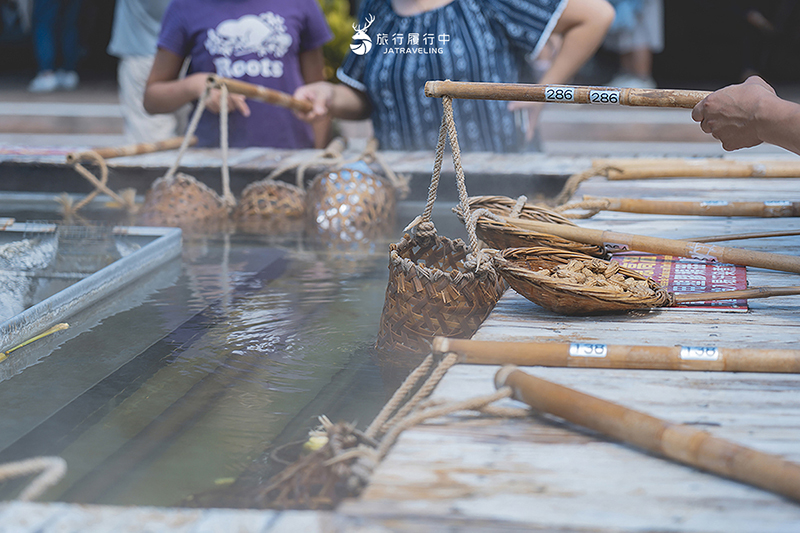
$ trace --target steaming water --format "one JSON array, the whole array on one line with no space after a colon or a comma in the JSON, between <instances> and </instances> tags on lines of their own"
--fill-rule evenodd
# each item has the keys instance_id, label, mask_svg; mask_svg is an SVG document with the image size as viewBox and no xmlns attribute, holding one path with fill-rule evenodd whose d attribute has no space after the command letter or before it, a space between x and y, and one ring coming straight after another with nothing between
<instances>
[{"instance_id":1,"label":"steaming water","mask_svg":"<svg viewBox=\"0 0 800 533\"><path fill-rule=\"evenodd\" d=\"M44 498L77 503L259 507L253 496L255 488L278 469L269 454L279 445L303 439L322 413L334 420L356 421L363 430L391 394L397 378L376 365L372 357L388 275L387 245L400 237L400 228L370 251L345 254L291 239L280 242L244 235L223 235L184 241L183 256L100 305L68 320L72 337L67 340L38 341L17 358L28 361L0 383L0 402L12 416L0 417L0 463L40 455L59 455L68 462L68 476ZM463 232L454 216L437 206L437 229L453 238ZM398 225L408 221L423 208L412 204L398 215ZM0 498L14 497L21 484L0 485Z\"/></svg>"}]
</instances>

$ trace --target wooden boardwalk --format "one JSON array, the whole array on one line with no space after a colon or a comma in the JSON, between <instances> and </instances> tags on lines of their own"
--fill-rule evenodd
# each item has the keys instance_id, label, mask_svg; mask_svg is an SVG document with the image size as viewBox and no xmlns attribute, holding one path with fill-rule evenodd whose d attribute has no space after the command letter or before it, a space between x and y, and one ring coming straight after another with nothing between
<instances>
[{"instance_id":1,"label":"wooden boardwalk","mask_svg":"<svg viewBox=\"0 0 800 533\"><path fill-rule=\"evenodd\" d=\"M504 419L461 413L430 421L405 432L377 470L361 499L346 502L333 513L165 509L13 503L0 504L0 532L123 531L566 531L587 532L648 531L725 532L800 532L800 505L767 492L663 460L551 417ZM732 441L800 462L800 375L542 368L526 368L527 372L674 422L690 424ZM474 338L484 340L523 341L527 340L628 344L795 348L800 334L800 300L796 296L750 301L749 312L732 312L666 309L635 316L565 317L552 314L509 290ZM518 176L528 172L561 177L588 167L592 157L654 155L721 156L719 145L690 133L686 116L671 111L647 120L687 132L662 136L656 128L642 126L624 142L604 138L602 126L568 146L566 133L551 134L547 154L502 156L476 154L465 158L470 194L486 194L470 177L487 172ZM795 179L667 179L626 182L594 178L581 185L574 198L584 195L699 200L800 200L800 182ZM772 219L680 217L603 213L580 223L584 227L675 238L800 227L800 218ZM449 371L433 395L443 401L463 400L494 391L493 377L499 367L459 365ZM624 124L632 112L593 111L581 119L577 108L562 109L566 124ZM754 249L800 256L800 237L724 243ZM387 154L387 159L398 172L429 173L431 154ZM242 150L233 162L264 172L290 155ZM797 285L797 275L749 268L750 285ZM778 149L765 146L732 155L736 158L795 158ZM163 167L164 157L146 156L116 160L115 166ZM187 159L187 166L212 168L220 162L216 152L197 152ZM38 155L37 164L56 168L61 162ZM27 164L18 156L7 155L5 161L14 165ZM532 192L510 187L509 195ZM502 405L522 405L506 399Z\"/></svg>"},{"instance_id":2,"label":"wooden boardwalk","mask_svg":"<svg viewBox=\"0 0 800 533\"><path fill-rule=\"evenodd\" d=\"M469 530L648 531L701 531L705 532L800 531L800 505L764 491L663 460L550 417L510 420L462 414L444 417L405 432L359 501L346 504L341 511L387 523L392 519ZM676 423L691 424L734 442L800 462L800 375L785 374L539 368L525 369L532 374ZM789 297L749 301L749 313L667 309L640 316L564 317L546 311L509 289L474 339L500 341L545 341L668 346L707 346L753 348L796 348L800 330L800 299ZM575 195L629 196L694 200L796 200L800 191L797 179L667 179L625 182L595 178L583 184ZM770 219L654 216L603 212L581 226L672 238L800 227L798 218ZM433 396L442 401L459 401L494 391L493 376L499 367L458 365L449 371ZM800 256L800 239L795 237L721 243ZM798 275L747 268L750 285L796 285Z\"/></svg>"}]
</instances>

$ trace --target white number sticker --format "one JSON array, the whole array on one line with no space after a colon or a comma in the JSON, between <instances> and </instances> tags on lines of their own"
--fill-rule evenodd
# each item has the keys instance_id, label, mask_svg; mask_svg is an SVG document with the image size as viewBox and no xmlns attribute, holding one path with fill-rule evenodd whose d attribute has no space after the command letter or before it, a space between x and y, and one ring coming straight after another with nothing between
<instances>
[{"instance_id":1,"label":"white number sticker","mask_svg":"<svg viewBox=\"0 0 800 533\"><path fill-rule=\"evenodd\" d=\"M590 103L595 104L620 104L620 91L596 90L590 90Z\"/></svg>"},{"instance_id":2,"label":"white number sticker","mask_svg":"<svg viewBox=\"0 0 800 533\"><path fill-rule=\"evenodd\" d=\"M691 360L714 361L719 360L719 350L715 347L681 347L681 351L680 356L682 360Z\"/></svg>"},{"instance_id":3,"label":"white number sticker","mask_svg":"<svg viewBox=\"0 0 800 533\"><path fill-rule=\"evenodd\" d=\"M763 204L767 207L790 207L792 206L792 202L788 201L764 201Z\"/></svg>"},{"instance_id":4,"label":"white number sticker","mask_svg":"<svg viewBox=\"0 0 800 533\"><path fill-rule=\"evenodd\" d=\"M602 358L607 356L607 346L603 344L591 344L573 343L570 344L569 355L575 357L595 357Z\"/></svg>"},{"instance_id":5,"label":"white number sticker","mask_svg":"<svg viewBox=\"0 0 800 533\"><path fill-rule=\"evenodd\" d=\"M718 200L714 201L704 201L700 203L700 206L703 207L726 206L730 204L726 201L721 200Z\"/></svg>"},{"instance_id":6,"label":"white number sticker","mask_svg":"<svg viewBox=\"0 0 800 533\"><path fill-rule=\"evenodd\" d=\"M563 102L574 102L575 92L573 88L559 87L545 87L545 97L546 101Z\"/></svg>"}]
</instances>

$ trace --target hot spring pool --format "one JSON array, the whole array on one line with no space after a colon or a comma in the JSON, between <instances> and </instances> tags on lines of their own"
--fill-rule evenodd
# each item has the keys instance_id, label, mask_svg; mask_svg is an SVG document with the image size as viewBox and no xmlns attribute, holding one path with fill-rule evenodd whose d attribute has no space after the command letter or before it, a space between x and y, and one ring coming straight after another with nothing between
<instances>
[{"instance_id":1,"label":"hot spring pool","mask_svg":"<svg viewBox=\"0 0 800 533\"><path fill-rule=\"evenodd\" d=\"M363 429L372 419L397 386L398 376L376 364L372 353L388 278L388 244L399 239L403 226L423 210L424 204L411 202L399 206L396 231L369 249L344 253L294 237L275 238L240 234L222 234L184 238L182 255L67 320L71 328L13 352L0 366L0 401L7 413L0 420L0 463L44 455L58 455L68 462L68 475L47 493L43 500L92 504L225 507L259 507L254 488L281 468L270 454L281 445L304 439L323 413L333 420L356 421ZM447 202L439 202L433 218L441 235L462 238L464 232ZM5 205L1 214L21 220L57 218L54 213L37 210L14 211ZM0 484L0 497L14 498L23 482ZM86 212L94 218L115 216L104 212Z\"/></svg>"}]
</instances>

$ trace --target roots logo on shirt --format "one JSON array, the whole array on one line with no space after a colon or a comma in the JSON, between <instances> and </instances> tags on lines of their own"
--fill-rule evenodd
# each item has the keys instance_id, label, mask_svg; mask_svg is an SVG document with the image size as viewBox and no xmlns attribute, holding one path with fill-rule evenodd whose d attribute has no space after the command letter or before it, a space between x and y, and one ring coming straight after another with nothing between
<instances>
[{"instance_id":1,"label":"roots logo on shirt","mask_svg":"<svg viewBox=\"0 0 800 533\"><path fill-rule=\"evenodd\" d=\"M221 22L216 28L208 30L205 46L209 53L213 55L222 55L228 57L245 55L254 53L261 57L268 55L279 58L284 56L292 44L292 38L287 31L284 18L271 12L266 12L258 16L254 15L246 15L236 20L231 19Z\"/></svg>"},{"instance_id":2,"label":"roots logo on shirt","mask_svg":"<svg viewBox=\"0 0 800 533\"><path fill-rule=\"evenodd\" d=\"M284 18L271 12L266 12L259 15L246 15L236 19L229 19L222 22L215 28L208 30L204 45L210 55L215 56L214 62L218 74L225 77L240 78L245 76L256 77L271 77L278 78L283 76L283 61L272 60L265 57L281 58L287 53L293 42L292 36L288 33ZM230 58L253 54L263 59L234 60Z\"/></svg>"},{"instance_id":3,"label":"roots logo on shirt","mask_svg":"<svg viewBox=\"0 0 800 533\"><path fill-rule=\"evenodd\" d=\"M363 55L370 51L373 45L371 38L367 35L366 31L376 18L370 13L364 27L358 26L354 23L353 28L355 32L350 45L352 52L358 55Z\"/></svg>"}]
</instances>

